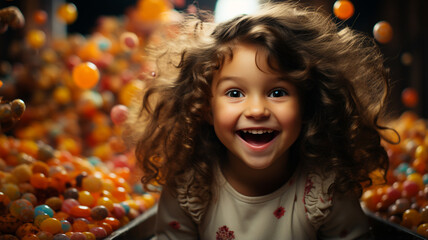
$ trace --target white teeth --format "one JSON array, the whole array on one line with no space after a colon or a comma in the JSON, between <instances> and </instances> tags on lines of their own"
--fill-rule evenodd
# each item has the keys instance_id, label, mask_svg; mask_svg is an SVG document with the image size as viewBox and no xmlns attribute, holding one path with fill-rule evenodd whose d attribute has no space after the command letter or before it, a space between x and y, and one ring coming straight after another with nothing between
<instances>
[{"instance_id":1,"label":"white teeth","mask_svg":"<svg viewBox=\"0 0 428 240\"><path fill-rule=\"evenodd\" d=\"M245 133L256 134L260 134L271 133L274 131L272 130L268 130L256 129L253 129L249 130L241 130Z\"/></svg>"}]
</instances>

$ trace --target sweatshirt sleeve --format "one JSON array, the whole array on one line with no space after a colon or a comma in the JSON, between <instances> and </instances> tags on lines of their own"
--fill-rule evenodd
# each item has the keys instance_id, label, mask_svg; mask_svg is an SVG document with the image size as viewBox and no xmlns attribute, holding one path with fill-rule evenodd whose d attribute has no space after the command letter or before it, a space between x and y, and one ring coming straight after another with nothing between
<instances>
[{"instance_id":1,"label":"sweatshirt sleeve","mask_svg":"<svg viewBox=\"0 0 428 240\"><path fill-rule=\"evenodd\" d=\"M184 211L180 206L177 199L173 197L171 193L165 189L161 193L160 199L158 205L158 210L156 218L156 222L155 231L157 240L189 240L198 239L198 229L197 225L193 221Z\"/></svg>"}]
</instances>

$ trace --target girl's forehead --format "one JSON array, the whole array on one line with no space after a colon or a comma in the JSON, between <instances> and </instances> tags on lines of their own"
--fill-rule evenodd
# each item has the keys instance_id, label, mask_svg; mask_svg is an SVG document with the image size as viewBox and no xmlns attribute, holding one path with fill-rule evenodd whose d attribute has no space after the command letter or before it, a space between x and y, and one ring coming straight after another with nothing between
<instances>
[{"instance_id":1,"label":"girl's forehead","mask_svg":"<svg viewBox=\"0 0 428 240\"><path fill-rule=\"evenodd\" d=\"M249 60L253 60L258 68L263 71L273 73L279 73L281 72L279 68L277 59L269 52L267 48L259 44L243 42L235 42L233 43L226 44L219 48L219 52L221 52L220 56L222 56L221 62L219 71L225 64L230 63L233 59L236 54L246 54Z\"/></svg>"}]
</instances>

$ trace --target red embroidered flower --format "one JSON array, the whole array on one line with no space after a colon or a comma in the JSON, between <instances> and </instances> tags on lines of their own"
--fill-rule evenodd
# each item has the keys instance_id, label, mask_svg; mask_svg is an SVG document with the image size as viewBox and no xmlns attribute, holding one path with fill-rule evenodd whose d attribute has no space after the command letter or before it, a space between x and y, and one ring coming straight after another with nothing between
<instances>
[{"instance_id":1,"label":"red embroidered flower","mask_svg":"<svg viewBox=\"0 0 428 240\"><path fill-rule=\"evenodd\" d=\"M171 226L172 228L177 230L180 229L180 225L178 221L171 221L169 224L170 228Z\"/></svg>"},{"instance_id":2,"label":"red embroidered flower","mask_svg":"<svg viewBox=\"0 0 428 240\"><path fill-rule=\"evenodd\" d=\"M285 209L281 206L277 208L273 213L277 219L279 219L284 215L285 211Z\"/></svg>"},{"instance_id":3,"label":"red embroidered flower","mask_svg":"<svg viewBox=\"0 0 428 240\"><path fill-rule=\"evenodd\" d=\"M228 227L224 225L225 226L220 227L216 233L216 240L231 240L235 239L234 232L235 231L230 231Z\"/></svg>"}]
</instances>

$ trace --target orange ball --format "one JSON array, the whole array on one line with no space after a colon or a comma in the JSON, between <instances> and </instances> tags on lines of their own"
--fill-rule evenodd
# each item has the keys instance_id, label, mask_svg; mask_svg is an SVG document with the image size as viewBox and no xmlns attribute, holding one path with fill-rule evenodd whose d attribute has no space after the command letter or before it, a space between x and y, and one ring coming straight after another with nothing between
<instances>
[{"instance_id":1,"label":"orange ball","mask_svg":"<svg viewBox=\"0 0 428 240\"><path fill-rule=\"evenodd\" d=\"M388 22L384 21L379 21L381 22L376 23L373 29L373 34L375 39L380 43L384 44L390 42L393 36L393 30L391 26Z\"/></svg>"},{"instance_id":2,"label":"orange ball","mask_svg":"<svg viewBox=\"0 0 428 240\"><path fill-rule=\"evenodd\" d=\"M67 4L63 4L58 8L57 13L58 18L65 22L66 24L70 24L74 22L77 18L77 10L76 6L72 3L65 3Z\"/></svg>"},{"instance_id":3,"label":"orange ball","mask_svg":"<svg viewBox=\"0 0 428 240\"><path fill-rule=\"evenodd\" d=\"M354 7L352 3L348 0L339 0L334 3L333 10L335 16L342 20L344 20L348 19L353 16L354 12Z\"/></svg>"},{"instance_id":4,"label":"orange ball","mask_svg":"<svg viewBox=\"0 0 428 240\"><path fill-rule=\"evenodd\" d=\"M73 69L72 76L74 83L80 88L85 89L89 89L93 87L98 83L100 76L99 70L98 69L95 64L94 64L90 62L83 62L78 65Z\"/></svg>"},{"instance_id":5,"label":"orange ball","mask_svg":"<svg viewBox=\"0 0 428 240\"><path fill-rule=\"evenodd\" d=\"M402 103L407 107L411 108L415 107L418 103L419 100L418 93L416 90L417 89L411 88L410 87L403 90L401 96Z\"/></svg>"},{"instance_id":6,"label":"orange ball","mask_svg":"<svg viewBox=\"0 0 428 240\"><path fill-rule=\"evenodd\" d=\"M54 234L60 233L62 229L61 223L58 219L54 218L47 218L41 223L40 228L42 231L46 231L51 233Z\"/></svg>"}]
</instances>

